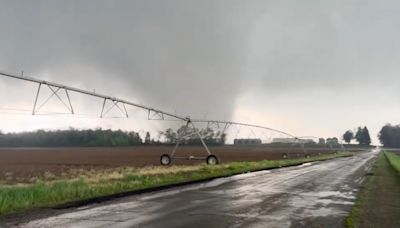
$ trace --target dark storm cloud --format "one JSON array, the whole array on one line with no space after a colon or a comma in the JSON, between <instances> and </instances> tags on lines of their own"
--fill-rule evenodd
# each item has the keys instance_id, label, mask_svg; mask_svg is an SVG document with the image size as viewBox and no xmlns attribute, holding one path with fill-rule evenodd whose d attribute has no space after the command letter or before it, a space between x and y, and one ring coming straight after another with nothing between
<instances>
[{"instance_id":1,"label":"dark storm cloud","mask_svg":"<svg viewBox=\"0 0 400 228\"><path fill-rule=\"evenodd\" d=\"M249 58L248 73L259 80L253 80L263 88L267 88L274 91L285 91L311 89L327 89L338 90L372 86L381 86L390 87L388 81L399 83L400 79L397 74L400 69L397 61L400 57L400 32L399 27L400 3L396 1L276 1L269 5L269 11L260 16L255 20L253 29L249 36L249 41L252 45L249 49Z\"/></svg>"},{"instance_id":2,"label":"dark storm cloud","mask_svg":"<svg viewBox=\"0 0 400 228\"><path fill-rule=\"evenodd\" d=\"M0 0L0 68L9 71L25 70L28 74L55 81L129 99L169 110L177 109L180 114L191 114L198 117L229 119L239 108L284 116L282 127L289 130L292 126L285 126L289 119L299 123L298 130L324 128L326 137L354 124L373 124L376 131L384 122L398 121L398 98L400 46L400 1L351 0L323 1L315 0L293 1L161 1L4 1ZM27 93L9 81L5 84L0 80L0 100L19 100L18 93ZM370 113L371 106L380 111L378 116ZM349 110L345 118L338 117L344 109ZM324 127L328 115L331 124ZM359 118L363 112L367 116Z\"/></svg>"},{"instance_id":3,"label":"dark storm cloud","mask_svg":"<svg viewBox=\"0 0 400 228\"><path fill-rule=\"evenodd\" d=\"M180 113L191 113L201 116L205 114L221 118L230 116L236 97L239 92L242 78L242 65L245 56L248 18L240 15L241 7L228 6L222 1L7 1L0 3L0 24L2 32L0 46L0 67L14 71L22 69L29 73L40 77L42 72L49 72L49 80L95 88L111 95L133 96L143 103L148 103L164 107L177 108ZM85 74L88 67L97 73Z\"/></svg>"}]
</instances>

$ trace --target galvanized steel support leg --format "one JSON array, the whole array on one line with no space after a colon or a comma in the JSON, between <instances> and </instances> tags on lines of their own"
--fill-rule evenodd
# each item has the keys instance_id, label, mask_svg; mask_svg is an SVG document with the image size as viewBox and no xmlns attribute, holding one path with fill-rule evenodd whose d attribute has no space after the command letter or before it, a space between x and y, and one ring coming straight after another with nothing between
<instances>
[{"instance_id":1,"label":"galvanized steel support leg","mask_svg":"<svg viewBox=\"0 0 400 228\"><path fill-rule=\"evenodd\" d=\"M201 141L201 142L203 146L206 150L209 156L210 154L211 156L211 153L208 147L204 141L203 137L200 133L198 129L196 129L195 125L191 122L189 123L191 123L193 127L196 132L196 133Z\"/></svg>"},{"instance_id":2,"label":"galvanized steel support leg","mask_svg":"<svg viewBox=\"0 0 400 228\"><path fill-rule=\"evenodd\" d=\"M301 144L302 149L305 155L306 153L307 155L307 150L306 150L304 142L302 143Z\"/></svg>"},{"instance_id":3,"label":"galvanized steel support leg","mask_svg":"<svg viewBox=\"0 0 400 228\"><path fill-rule=\"evenodd\" d=\"M211 153L203 138L203 137L200 133L198 129L196 129L195 125L189 119L186 124L184 129L183 134L185 134L190 124L193 128L200 140L202 144L202 145L205 149L209 156ZM175 154L182 140L183 136L184 135L180 135L176 144L171 154L171 156L172 158Z\"/></svg>"},{"instance_id":4,"label":"galvanized steel support leg","mask_svg":"<svg viewBox=\"0 0 400 228\"><path fill-rule=\"evenodd\" d=\"M175 157L174 156L176 152L178 147L179 147L180 143L180 139L179 138L171 154L171 157Z\"/></svg>"},{"instance_id":5,"label":"galvanized steel support leg","mask_svg":"<svg viewBox=\"0 0 400 228\"><path fill-rule=\"evenodd\" d=\"M72 104L68 91L68 90L65 89L65 92L69 103L71 114L74 114L74 110Z\"/></svg>"},{"instance_id":6,"label":"galvanized steel support leg","mask_svg":"<svg viewBox=\"0 0 400 228\"><path fill-rule=\"evenodd\" d=\"M35 115L35 112L38 99L40 93L41 85L42 85L40 82L39 84L36 96L34 103L33 112L32 110L32 115Z\"/></svg>"},{"instance_id":7,"label":"galvanized steel support leg","mask_svg":"<svg viewBox=\"0 0 400 228\"><path fill-rule=\"evenodd\" d=\"M171 157L175 157L174 156L180 144L183 137L183 135L180 135L177 140L176 144L171 154ZM190 123L190 121L188 121L185 126L184 130L182 134L185 134Z\"/></svg>"},{"instance_id":8,"label":"galvanized steel support leg","mask_svg":"<svg viewBox=\"0 0 400 228\"><path fill-rule=\"evenodd\" d=\"M103 114L104 112L105 106L107 99L104 99L102 108L100 118L103 118Z\"/></svg>"}]
</instances>

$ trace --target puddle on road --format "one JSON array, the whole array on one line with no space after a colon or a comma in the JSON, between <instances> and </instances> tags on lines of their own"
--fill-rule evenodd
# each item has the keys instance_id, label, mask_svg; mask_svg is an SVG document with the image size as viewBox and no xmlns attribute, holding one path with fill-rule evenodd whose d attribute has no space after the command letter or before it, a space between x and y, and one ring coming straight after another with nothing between
<instances>
[{"instance_id":1,"label":"puddle on road","mask_svg":"<svg viewBox=\"0 0 400 228\"><path fill-rule=\"evenodd\" d=\"M248 173L240 174L234 176L222 178L215 179L211 181L199 184L194 184L193 186L181 187L177 187L176 189L168 190L162 192L152 193L148 193L151 195L147 195L137 196L140 197L142 201L143 200L150 200L174 195L179 193L207 188L216 187L229 182L256 177L271 173L271 171L267 170L263 171L260 171Z\"/></svg>"},{"instance_id":2,"label":"puddle on road","mask_svg":"<svg viewBox=\"0 0 400 228\"><path fill-rule=\"evenodd\" d=\"M320 191L322 192L317 192L309 193L316 197L323 198L328 198L330 197L339 198L352 200L356 198L355 197L352 192L348 192L332 191Z\"/></svg>"},{"instance_id":3,"label":"puddle on road","mask_svg":"<svg viewBox=\"0 0 400 228\"><path fill-rule=\"evenodd\" d=\"M300 217L320 217L329 216L344 215L348 213L347 208L354 204L355 195L353 191L348 192L332 191L321 191L319 192L315 192L303 193L293 196L288 203L290 205L294 208L298 208L294 210L299 212L300 214L297 215Z\"/></svg>"}]
</instances>

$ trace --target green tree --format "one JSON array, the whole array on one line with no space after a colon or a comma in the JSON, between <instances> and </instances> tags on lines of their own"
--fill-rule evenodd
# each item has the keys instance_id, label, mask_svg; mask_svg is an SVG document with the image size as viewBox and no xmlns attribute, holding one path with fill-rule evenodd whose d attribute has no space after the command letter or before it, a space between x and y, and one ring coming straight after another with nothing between
<instances>
[{"instance_id":1,"label":"green tree","mask_svg":"<svg viewBox=\"0 0 400 228\"><path fill-rule=\"evenodd\" d=\"M364 145L369 145L371 144L371 140L370 136L369 131L366 126L363 128L364 138L364 142L363 140Z\"/></svg>"},{"instance_id":2,"label":"green tree","mask_svg":"<svg viewBox=\"0 0 400 228\"><path fill-rule=\"evenodd\" d=\"M188 126L184 125L178 129L176 133L171 129L167 129L163 134L167 140L168 143L176 142L178 136L182 137L180 139L181 144L192 145L202 145L200 137L199 139L199 134L201 135L204 141L208 145L221 145L225 144L226 134L224 134L220 131L216 131L209 127L200 130L192 126Z\"/></svg>"},{"instance_id":3,"label":"green tree","mask_svg":"<svg viewBox=\"0 0 400 228\"><path fill-rule=\"evenodd\" d=\"M361 145L363 140L363 134L362 130L363 131L361 127L358 127L355 137L356 141Z\"/></svg>"},{"instance_id":4,"label":"green tree","mask_svg":"<svg viewBox=\"0 0 400 228\"><path fill-rule=\"evenodd\" d=\"M151 142L151 137L149 132L146 132L145 140L145 144L150 144Z\"/></svg>"},{"instance_id":5,"label":"green tree","mask_svg":"<svg viewBox=\"0 0 400 228\"><path fill-rule=\"evenodd\" d=\"M220 140L220 144L223 145L226 143L226 135L227 137L226 133L221 133Z\"/></svg>"},{"instance_id":6,"label":"green tree","mask_svg":"<svg viewBox=\"0 0 400 228\"><path fill-rule=\"evenodd\" d=\"M352 131L348 130L343 134L343 138L345 142L349 144L354 137L354 133Z\"/></svg>"},{"instance_id":7,"label":"green tree","mask_svg":"<svg viewBox=\"0 0 400 228\"><path fill-rule=\"evenodd\" d=\"M169 128L165 131L164 135L167 141L167 143L172 144L176 143L177 134L172 130L174 129Z\"/></svg>"},{"instance_id":8,"label":"green tree","mask_svg":"<svg viewBox=\"0 0 400 228\"><path fill-rule=\"evenodd\" d=\"M383 126L378 135L378 137L382 145L383 144L385 148L386 147L400 148L400 125L395 125L385 124L387 125Z\"/></svg>"},{"instance_id":9,"label":"green tree","mask_svg":"<svg viewBox=\"0 0 400 228\"><path fill-rule=\"evenodd\" d=\"M355 137L357 141L358 141L360 145L370 145L371 141L371 140L370 136L369 131L366 126L364 128L358 127L358 129Z\"/></svg>"}]
</instances>

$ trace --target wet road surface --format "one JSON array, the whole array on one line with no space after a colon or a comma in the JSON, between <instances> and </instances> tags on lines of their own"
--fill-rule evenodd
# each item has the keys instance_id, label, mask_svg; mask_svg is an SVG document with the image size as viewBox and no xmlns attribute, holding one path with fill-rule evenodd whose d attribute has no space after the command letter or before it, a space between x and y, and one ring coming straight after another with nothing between
<instances>
[{"instance_id":1,"label":"wet road surface","mask_svg":"<svg viewBox=\"0 0 400 228\"><path fill-rule=\"evenodd\" d=\"M300 166L239 175L228 178L223 178L201 184L197 184L163 191L138 195L124 198L105 204L73 209L55 216L32 221L20 225L20 227L149 227L343 227L345 218L350 211L360 184L374 162L379 151L375 150L370 152L361 153L354 156L327 161L304 164Z\"/></svg>"}]
</instances>

